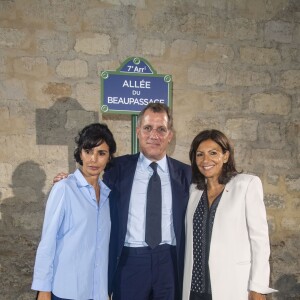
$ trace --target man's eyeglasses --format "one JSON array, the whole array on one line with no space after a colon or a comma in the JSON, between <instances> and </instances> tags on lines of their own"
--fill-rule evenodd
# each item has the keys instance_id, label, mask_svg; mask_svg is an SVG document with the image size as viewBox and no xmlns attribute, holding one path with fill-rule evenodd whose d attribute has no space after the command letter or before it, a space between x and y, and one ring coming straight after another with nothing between
<instances>
[{"instance_id":1,"label":"man's eyeglasses","mask_svg":"<svg viewBox=\"0 0 300 300\"><path fill-rule=\"evenodd\" d=\"M149 135L152 133L156 132L157 135L161 137L163 137L167 135L169 131L168 128L167 128L163 126L156 128L156 129L151 126L147 126L149 125L142 127L141 129L144 134Z\"/></svg>"}]
</instances>

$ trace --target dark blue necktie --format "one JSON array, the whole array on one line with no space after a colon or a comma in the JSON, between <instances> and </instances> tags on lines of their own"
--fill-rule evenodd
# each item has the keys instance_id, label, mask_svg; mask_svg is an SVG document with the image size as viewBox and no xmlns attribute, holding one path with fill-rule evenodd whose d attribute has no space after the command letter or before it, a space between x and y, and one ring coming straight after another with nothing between
<instances>
[{"instance_id":1,"label":"dark blue necktie","mask_svg":"<svg viewBox=\"0 0 300 300\"><path fill-rule=\"evenodd\" d=\"M146 222L145 240L148 245L153 249L160 244L162 239L161 232L161 217L162 213L161 210L162 202L161 181L159 176L157 172L157 163L153 162L150 165L154 172L153 173L149 180L147 192Z\"/></svg>"}]
</instances>

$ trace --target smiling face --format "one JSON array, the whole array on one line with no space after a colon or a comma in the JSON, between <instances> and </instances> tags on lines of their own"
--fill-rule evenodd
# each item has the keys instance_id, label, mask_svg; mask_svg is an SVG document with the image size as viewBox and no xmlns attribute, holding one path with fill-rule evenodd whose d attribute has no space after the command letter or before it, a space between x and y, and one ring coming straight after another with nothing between
<instances>
[{"instance_id":1,"label":"smiling face","mask_svg":"<svg viewBox=\"0 0 300 300\"><path fill-rule=\"evenodd\" d=\"M171 129L169 129L168 118L166 112L154 112L150 110L146 110L136 130L138 139L139 139L140 150L149 160L153 161L157 161L163 158L166 154L167 148L173 136L173 133Z\"/></svg>"},{"instance_id":2,"label":"smiling face","mask_svg":"<svg viewBox=\"0 0 300 300\"><path fill-rule=\"evenodd\" d=\"M81 171L86 180L90 183L96 179L98 179L99 176L106 166L109 161L110 158L109 147L106 142L104 142L98 146L95 147L90 149L82 149L80 156L82 163Z\"/></svg>"},{"instance_id":3,"label":"smiling face","mask_svg":"<svg viewBox=\"0 0 300 300\"><path fill-rule=\"evenodd\" d=\"M199 145L196 152L196 163L199 170L204 176L205 178L210 179L218 179L222 172L223 164L227 162L229 157L229 152L227 151L223 153L221 146L212 140L210 139L202 142Z\"/></svg>"}]
</instances>

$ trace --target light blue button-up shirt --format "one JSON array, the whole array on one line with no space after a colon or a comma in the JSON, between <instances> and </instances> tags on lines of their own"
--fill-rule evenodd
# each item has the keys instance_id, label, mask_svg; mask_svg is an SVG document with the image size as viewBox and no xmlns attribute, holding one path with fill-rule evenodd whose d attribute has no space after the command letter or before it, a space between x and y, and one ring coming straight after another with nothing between
<instances>
[{"instance_id":1,"label":"light blue button-up shirt","mask_svg":"<svg viewBox=\"0 0 300 300\"><path fill-rule=\"evenodd\" d=\"M69 175L67 179L62 180L54 185L48 199L45 214L42 236L37 252L33 278L32 289L42 291L52 291L57 297L70 299L83 300L93 299L96 300L108 300L107 282L109 241L111 224L110 217L109 198L110 189L100 180L100 201L98 205L94 188L89 184L83 176L80 170L76 170L74 174Z\"/></svg>"},{"instance_id":2,"label":"light blue button-up shirt","mask_svg":"<svg viewBox=\"0 0 300 300\"><path fill-rule=\"evenodd\" d=\"M128 247L143 247L147 246L145 239L145 231L147 187L148 187L149 180L153 173L153 169L149 166L152 162L141 153L140 153L134 177L130 201L127 228L127 232L124 245ZM161 179L162 191L162 244L176 245L176 240L173 226L172 203L172 194L170 178L166 155L164 158L157 162L158 166L157 171Z\"/></svg>"}]
</instances>

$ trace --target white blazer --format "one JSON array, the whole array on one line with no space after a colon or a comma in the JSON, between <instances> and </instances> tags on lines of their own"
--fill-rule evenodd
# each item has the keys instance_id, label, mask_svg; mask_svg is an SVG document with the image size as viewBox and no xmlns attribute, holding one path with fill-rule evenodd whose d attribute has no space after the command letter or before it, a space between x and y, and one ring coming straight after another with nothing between
<instances>
[{"instance_id":1,"label":"white blazer","mask_svg":"<svg viewBox=\"0 0 300 300\"><path fill-rule=\"evenodd\" d=\"M209 266L211 282L212 296L212 300L248 300L248 291L254 291L265 294L277 291L269 288L269 276L270 272L269 261L270 250L266 214L263 198L263 190L261 181L257 176L242 174L238 174L226 185L218 206L215 216L211 240L209 259ZM203 192L197 189L195 184L192 184L190 190L190 197L186 214L186 241L183 292L182 300L189 300L192 275L193 263L193 217L199 201Z\"/></svg>"}]
</instances>

